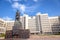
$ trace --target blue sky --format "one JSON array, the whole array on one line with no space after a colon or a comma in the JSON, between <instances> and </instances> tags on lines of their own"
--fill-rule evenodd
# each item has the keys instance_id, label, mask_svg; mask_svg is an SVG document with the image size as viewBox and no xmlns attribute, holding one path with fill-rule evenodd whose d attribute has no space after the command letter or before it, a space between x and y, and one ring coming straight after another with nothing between
<instances>
[{"instance_id":1,"label":"blue sky","mask_svg":"<svg viewBox=\"0 0 60 40\"><path fill-rule=\"evenodd\" d=\"M0 18L2 18L8 20L13 20L15 17L15 15L17 8L20 12L22 16L24 13L25 13L29 15L30 16L35 16L37 12L38 13L39 12L44 13L48 13L49 16L60 16L60 0L0 0Z\"/></svg>"}]
</instances>

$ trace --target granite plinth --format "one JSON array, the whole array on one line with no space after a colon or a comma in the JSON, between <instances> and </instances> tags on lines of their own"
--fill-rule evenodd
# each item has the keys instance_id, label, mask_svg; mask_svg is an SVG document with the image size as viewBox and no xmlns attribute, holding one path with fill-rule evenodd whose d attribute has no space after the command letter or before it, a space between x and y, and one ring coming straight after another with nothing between
<instances>
[{"instance_id":1,"label":"granite plinth","mask_svg":"<svg viewBox=\"0 0 60 40\"><path fill-rule=\"evenodd\" d=\"M19 34L13 34L13 31L12 30L6 31L6 38L29 38L30 37L30 33L29 29L20 29L19 32Z\"/></svg>"},{"instance_id":2,"label":"granite plinth","mask_svg":"<svg viewBox=\"0 0 60 40\"><path fill-rule=\"evenodd\" d=\"M6 30L6 34L5 38L12 38L12 30L8 30L7 32Z\"/></svg>"}]
</instances>

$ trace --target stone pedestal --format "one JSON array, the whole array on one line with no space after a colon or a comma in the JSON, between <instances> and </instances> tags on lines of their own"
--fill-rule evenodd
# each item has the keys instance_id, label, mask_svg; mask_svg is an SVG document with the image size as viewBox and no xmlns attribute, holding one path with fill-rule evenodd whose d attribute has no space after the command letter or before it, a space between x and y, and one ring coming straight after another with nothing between
<instances>
[{"instance_id":1,"label":"stone pedestal","mask_svg":"<svg viewBox=\"0 0 60 40\"><path fill-rule=\"evenodd\" d=\"M12 30L6 31L6 38L24 38L25 39L30 37L30 31L27 29L20 29L19 32L20 30L19 34L13 34Z\"/></svg>"},{"instance_id":2,"label":"stone pedestal","mask_svg":"<svg viewBox=\"0 0 60 40\"><path fill-rule=\"evenodd\" d=\"M7 32L6 30L6 34L5 38L12 38L12 30L8 30Z\"/></svg>"}]
</instances>

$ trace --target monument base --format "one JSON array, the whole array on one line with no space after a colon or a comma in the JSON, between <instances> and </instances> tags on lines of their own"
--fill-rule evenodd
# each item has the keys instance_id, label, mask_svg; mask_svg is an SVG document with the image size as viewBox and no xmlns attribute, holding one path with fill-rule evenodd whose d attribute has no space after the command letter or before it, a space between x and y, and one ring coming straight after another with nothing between
<instances>
[{"instance_id":1,"label":"monument base","mask_svg":"<svg viewBox=\"0 0 60 40\"><path fill-rule=\"evenodd\" d=\"M20 29L19 32L19 34L13 34L13 31L12 30L6 31L6 38L25 38L25 39L30 37L30 33L29 29Z\"/></svg>"}]
</instances>

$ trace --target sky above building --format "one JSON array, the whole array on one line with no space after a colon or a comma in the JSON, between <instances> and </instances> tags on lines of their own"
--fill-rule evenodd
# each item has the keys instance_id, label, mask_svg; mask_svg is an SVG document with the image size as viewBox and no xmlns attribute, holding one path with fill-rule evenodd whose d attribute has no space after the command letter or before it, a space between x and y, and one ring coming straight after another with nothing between
<instances>
[{"instance_id":1,"label":"sky above building","mask_svg":"<svg viewBox=\"0 0 60 40\"><path fill-rule=\"evenodd\" d=\"M2 18L6 20L14 20L15 18L16 11L19 10L21 14L21 16L25 13L29 15L30 16L34 16L39 12L41 12L43 14L44 13L48 13L49 16L60 16L60 0L0 0L0 18Z\"/></svg>"}]
</instances>

